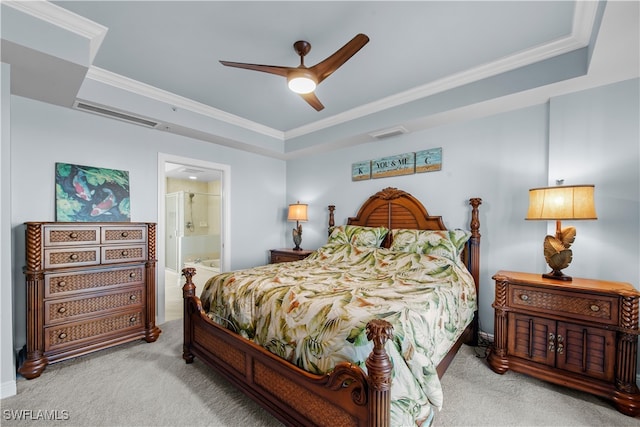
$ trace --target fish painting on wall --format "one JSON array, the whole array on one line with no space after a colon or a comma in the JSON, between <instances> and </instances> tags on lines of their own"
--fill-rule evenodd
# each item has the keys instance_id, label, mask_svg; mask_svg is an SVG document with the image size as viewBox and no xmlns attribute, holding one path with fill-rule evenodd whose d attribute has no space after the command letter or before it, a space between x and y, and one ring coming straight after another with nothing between
<instances>
[{"instance_id":1,"label":"fish painting on wall","mask_svg":"<svg viewBox=\"0 0 640 427\"><path fill-rule=\"evenodd\" d=\"M124 171L63 163L56 163L55 183L56 189L56 222L113 222L130 221L129 173Z\"/></svg>"}]
</instances>

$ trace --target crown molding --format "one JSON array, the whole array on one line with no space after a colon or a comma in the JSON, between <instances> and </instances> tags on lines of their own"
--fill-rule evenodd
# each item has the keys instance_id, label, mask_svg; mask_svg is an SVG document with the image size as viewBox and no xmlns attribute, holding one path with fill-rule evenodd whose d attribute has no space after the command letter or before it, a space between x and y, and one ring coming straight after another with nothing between
<instances>
[{"instance_id":1,"label":"crown molding","mask_svg":"<svg viewBox=\"0 0 640 427\"><path fill-rule=\"evenodd\" d=\"M582 48L588 45L595 20L598 3L590 1L577 1L575 7L571 34L567 36L556 40L497 60L489 63L460 72L432 82L379 100L315 122L285 132L285 140L295 138L391 108L490 77L528 65Z\"/></svg>"},{"instance_id":2,"label":"crown molding","mask_svg":"<svg viewBox=\"0 0 640 427\"><path fill-rule=\"evenodd\" d=\"M183 109L283 141L306 135L340 124L477 81L587 46L591 37L599 2L577 0L575 6L571 34L567 36L497 60L370 103L324 119L296 128L284 131L278 130L218 109L93 66L88 69L87 78ZM3 3L48 22L91 39L92 49L92 60L108 29L96 23L43 0L33 1L4 1Z\"/></svg>"},{"instance_id":3,"label":"crown molding","mask_svg":"<svg viewBox=\"0 0 640 427\"><path fill-rule=\"evenodd\" d=\"M177 107L189 111L261 134L280 140L284 140L284 133L280 131L218 109L152 86L97 67L92 66L88 71L86 78L148 98L164 103L171 107Z\"/></svg>"},{"instance_id":4,"label":"crown molding","mask_svg":"<svg viewBox=\"0 0 640 427\"><path fill-rule=\"evenodd\" d=\"M97 23L44 0L31 0L29 1L3 1L2 4L68 31L89 39L90 53L89 64L92 63L101 45L108 30L108 28Z\"/></svg>"}]
</instances>

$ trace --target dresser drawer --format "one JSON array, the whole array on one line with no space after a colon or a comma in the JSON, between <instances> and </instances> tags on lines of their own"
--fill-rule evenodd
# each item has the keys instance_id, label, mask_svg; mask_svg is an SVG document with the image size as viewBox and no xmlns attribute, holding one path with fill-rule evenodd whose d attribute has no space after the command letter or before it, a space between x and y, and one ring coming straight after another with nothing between
<instances>
[{"instance_id":1,"label":"dresser drawer","mask_svg":"<svg viewBox=\"0 0 640 427\"><path fill-rule=\"evenodd\" d=\"M100 243L100 226L74 226L44 226L44 246L48 247L59 246L96 245Z\"/></svg>"},{"instance_id":2,"label":"dresser drawer","mask_svg":"<svg viewBox=\"0 0 640 427\"><path fill-rule=\"evenodd\" d=\"M100 247L76 247L72 248L44 249L44 269L67 267L96 265L100 264Z\"/></svg>"},{"instance_id":3,"label":"dresser drawer","mask_svg":"<svg viewBox=\"0 0 640 427\"><path fill-rule=\"evenodd\" d=\"M81 316L93 314L144 304L144 287L138 287L120 291L101 295L86 297L79 297L59 300L59 299L45 301L45 315L44 324L48 325L63 322Z\"/></svg>"},{"instance_id":4,"label":"dresser drawer","mask_svg":"<svg viewBox=\"0 0 640 427\"><path fill-rule=\"evenodd\" d=\"M115 333L129 329L143 328L144 325L143 310L132 310L125 312L103 317L98 319L94 319L83 322L78 322L56 326L49 326L44 328L44 337L45 341L44 345L45 351L47 351L65 346L79 345L84 342L98 338L111 333Z\"/></svg>"},{"instance_id":5,"label":"dresser drawer","mask_svg":"<svg viewBox=\"0 0 640 427\"><path fill-rule=\"evenodd\" d=\"M45 276L45 284L44 297L49 298L58 296L63 297L92 290L106 290L111 288L144 284L144 265L139 265L126 268L100 269L68 273L62 273L50 274Z\"/></svg>"},{"instance_id":6,"label":"dresser drawer","mask_svg":"<svg viewBox=\"0 0 640 427\"><path fill-rule=\"evenodd\" d=\"M574 293L551 290L543 290L533 287L515 285L510 287L509 305L518 308L528 308L540 312L556 314L583 320L597 320L602 323L609 324L618 324L618 313L617 298L600 295L591 295L582 293L578 295Z\"/></svg>"},{"instance_id":7,"label":"dresser drawer","mask_svg":"<svg viewBox=\"0 0 640 427\"><path fill-rule=\"evenodd\" d=\"M142 243L146 242L146 227L142 226L103 226L101 238L103 244L115 243L113 244L122 243Z\"/></svg>"},{"instance_id":8,"label":"dresser drawer","mask_svg":"<svg viewBox=\"0 0 640 427\"><path fill-rule=\"evenodd\" d=\"M146 260L146 245L130 245L132 246L102 247L102 263L104 264L125 262L140 261Z\"/></svg>"}]
</instances>

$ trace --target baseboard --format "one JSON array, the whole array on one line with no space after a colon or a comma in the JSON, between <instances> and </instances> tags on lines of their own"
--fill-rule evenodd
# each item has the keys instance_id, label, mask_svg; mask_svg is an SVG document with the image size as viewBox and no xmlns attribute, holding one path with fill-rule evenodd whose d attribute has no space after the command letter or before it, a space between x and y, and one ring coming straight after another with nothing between
<instances>
[{"instance_id":1,"label":"baseboard","mask_svg":"<svg viewBox=\"0 0 640 427\"><path fill-rule=\"evenodd\" d=\"M479 338L486 341L490 343L493 343L494 341L494 335L483 331L479 331L478 334Z\"/></svg>"},{"instance_id":2,"label":"baseboard","mask_svg":"<svg viewBox=\"0 0 640 427\"><path fill-rule=\"evenodd\" d=\"M12 380L2 383L0 386L0 398L4 399L4 398L16 395L17 393L17 389L16 380Z\"/></svg>"}]
</instances>

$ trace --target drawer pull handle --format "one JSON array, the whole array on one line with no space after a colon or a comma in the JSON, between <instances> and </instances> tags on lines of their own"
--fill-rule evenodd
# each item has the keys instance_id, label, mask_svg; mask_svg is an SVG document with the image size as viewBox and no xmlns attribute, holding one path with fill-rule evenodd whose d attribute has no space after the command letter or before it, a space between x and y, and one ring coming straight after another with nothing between
<instances>
[{"instance_id":1,"label":"drawer pull handle","mask_svg":"<svg viewBox=\"0 0 640 427\"><path fill-rule=\"evenodd\" d=\"M71 232L69 236L70 238L75 239L79 236L78 235L76 232Z\"/></svg>"},{"instance_id":2,"label":"drawer pull handle","mask_svg":"<svg viewBox=\"0 0 640 427\"><path fill-rule=\"evenodd\" d=\"M137 319L136 316L133 316L128 320L132 323L136 322Z\"/></svg>"},{"instance_id":3,"label":"drawer pull handle","mask_svg":"<svg viewBox=\"0 0 640 427\"><path fill-rule=\"evenodd\" d=\"M121 233L121 236L126 238L127 236L128 238L128 232L125 231Z\"/></svg>"},{"instance_id":4,"label":"drawer pull handle","mask_svg":"<svg viewBox=\"0 0 640 427\"><path fill-rule=\"evenodd\" d=\"M59 313L64 313L68 310L64 307L60 307L58 310Z\"/></svg>"},{"instance_id":5,"label":"drawer pull handle","mask_svg":"<svg viewBox=\"0 0 640 427\"><path fill-rule=\"evenodd\" d=\"M67 334L63 332L59 334L58 337L60 339L65 339L67 336Z\"/></svg>"},{"instance_id":6,"label":"drawer pull handle","mask_svg":"<svg viewBox=\"0 0 640 427\"><path fill-rule=\"evenodd\" d=\"M78 255L76 254L72 254L71 256L70 254L70 259L72 260L76 260L78 259Z\"/></svg>"},{"instance_id":7,"label":"drawer pull handle","mask_svg":"<svg viewBox=\"0 0 640 427\"><path fill-rule=\"evenodd\" d=\"M553 333L549 333L548 340L548 350L551 352L557 351L555 349L555 336Z\"/></svg>"},{"instance_id":8,"label":"drawer pull handle","mask_svg":"<svg viewBox=\"0 0 640 427\"><path fill-rule=\"evenodd\" d=\"M601 308L597 305L596 304L592 304L590 307L591 311L596 312L598 312L600 309Z\"/></svg>"},{"instance_id":9,"label":"drawer pull handle","mask_svg":"<svg viewBox=\"0 0 640 427\"><path fill-rule=\"evenodd\" d=\"M136 273L135 272L131 272L129 275L130 278L132 278L136 277Z\"/></svg>"},{"instance_id":10,"label":"drawer pull handle","mask_svg":"<svg viewBox=\"0 0 640 427\"><path fill-rule=\"evenodd\" d=\"M130 300L135 301L137 298L137 296L135 295L131 295L130 298Z\"/></svg>"},{"instance_id":11,"label":"drawer pull handle","mask_svg":"<svg viewBox=\"0 0 640 427\"><path fill-rule=\"evenodd\" d=\"M529 296L525 294L523 294L520 296L521 300L526 301L530 300L529 299Z\"/></svg>"},{"instance_id":12,"label":"drawer pull handle","mask_svg":"<svg viewBox=\"0 0 640 427\"><path fill-rule=\"evenodd\" d=\"M122 251L121 255L123 256L127 256L128 254L128 252L126 251Z\"/></svg>"},{"instance_id":13,"label":"drawer pull handle","mask_svg":"<svg viewBox=\"0 0 640 427\"><path fill-rule=\"evenodd\" d=\"M58 282L57 286L60 287L64 287L66 286L66 282L64 281L60 281L62 282Z\"/></svg>"},{"instance_id":14,"label":"drawer pull handle","mask_svg":"<svg viewBox=\"0 0 640 427\"><path fill-rule=\"evenodd\" d=\"M563 337L562 335L558 335L557 338L557 353L559 354L563 354L564 346Z\"/></svg>"}]
</instances>

